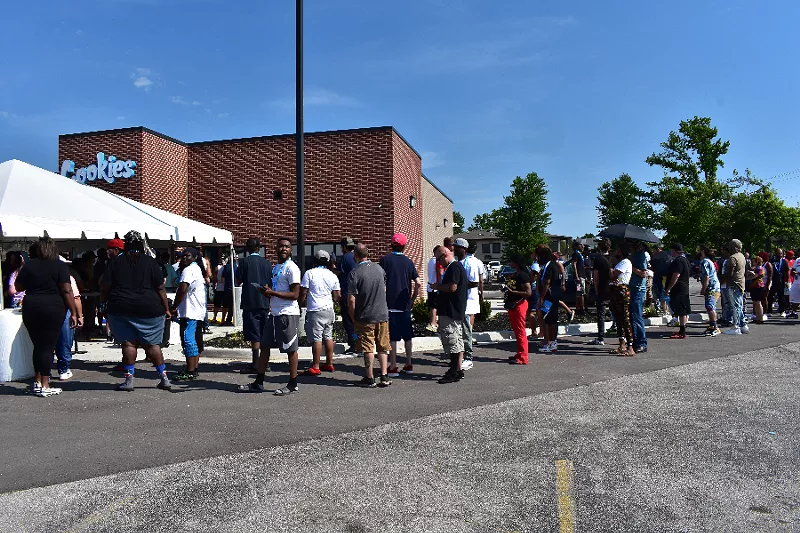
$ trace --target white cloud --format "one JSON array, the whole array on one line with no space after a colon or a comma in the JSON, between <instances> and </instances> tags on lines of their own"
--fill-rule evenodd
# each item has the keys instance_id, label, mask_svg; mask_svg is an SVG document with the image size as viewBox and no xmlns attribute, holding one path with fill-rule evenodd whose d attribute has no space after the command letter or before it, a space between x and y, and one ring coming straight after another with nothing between
<instances>
[{"instance_id":1,"label":"white cloud","mask_svg":"<svg viewBox=\"0 0 800 533\"><path fill-rule=\"evenodd\" d=\"M202 105L201 102L195 100L191 101L186 101L183 97L179 96L173 96L171 99L172 103L180 105L191 106L198 106Z\"/></svg>"},{"instance_id":2,"label":"white cloud","mask_svg":"<svg viewBox=\"0 0 800 533\"><path fill-rule=\"evenodd\" d=\"M310 88L304 91L304 106L334 107L359 107L363 104L356 99L346 96L341 95L335 92L319 88ZM271 100L267 105L285 110L294 110L296 99L291 97L290 99L279 99Z\"/></svg>"},{"instance_id":3,"label":"white cloud","mask_svg":"<svg viewBox=\"0 0 800 533\"><path fill-rule=\"evenodd\" d=\"M121 121L126 120L128 116L120 115L116 117L116 120Z\"/></svg>"},{"instance_id":4,"label":"white cloud","mask_svg":"<svg viewBox=\"0 0 800 533\"><path fill-rule=\"evenodd\" d=\"M13 114L6 111L0 111L0 118L8 119L9 118L13 118L14 116Z\"/></svg>"},{"instance_id":5,"label":"white cloud","mask_svg":"<svg viewBox=\"0 0 800 533\"><path fill-rule=\"evenodd\" d=\"M227 112L221 112L223 113L218 113L217 117L220 118L225 118L229 116L231 114Z\"/></svg>"},{"instance_id":6,"label":"white cloud","mask_svg":"<svg viewBox=\"0 0 800 533\"><path fill-rule=\"evenodd\" d=\"M146 90L144 91L149 91L154 84L153 78L156 77L149 68L136 68L134 72L130 75L133 80L133 84L136 88Z\"/></svg>"}]
</instances>

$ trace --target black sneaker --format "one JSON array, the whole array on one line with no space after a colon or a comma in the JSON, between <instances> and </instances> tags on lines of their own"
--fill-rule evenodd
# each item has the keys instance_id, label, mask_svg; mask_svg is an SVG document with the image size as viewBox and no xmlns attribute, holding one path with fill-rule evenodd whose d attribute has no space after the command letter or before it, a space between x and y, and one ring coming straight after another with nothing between
<instances>
[{"instance_id":1,"label":"black sneaker","mask_svg":"<svg viewBox=\"0 0 800 533\"><path fill-rule=\"evenodd\" d=\"M379 380L378 386L384 388L389 386L392 384L392 380L387 376L389 375L384 375L380 377L380 382Z\"/></svg>"},{"instance_id":2,"label":"black sneaker","mask_svg":"<svg viewBox=\"0 0 800 533\"><path fill-rule=\"evenodd\" d=\"M371 388L375 388L377 385L374 378L369 378L365 377L358 383L360 387Z\"/></svg>"},{"instance_id":3,"label":"black sneaker","mask_svg":"<svg viewBox=\"0 0 800 533\"><path fill-rule=\"evenodd\" d=\"M438 380L438 384L445 384L454 383L459 381L464 377L463 371L458 371L454 372L449 370L443 377Z\"/></svg>"}]
</instances>

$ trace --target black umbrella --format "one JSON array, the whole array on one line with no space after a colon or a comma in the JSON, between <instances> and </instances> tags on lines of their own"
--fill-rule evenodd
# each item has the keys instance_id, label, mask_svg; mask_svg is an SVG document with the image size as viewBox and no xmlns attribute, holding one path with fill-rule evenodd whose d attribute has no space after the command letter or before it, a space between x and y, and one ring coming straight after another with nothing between
<instances>
[{"instance_id":1,"label":"black umbrella","mask_svg":"<svg viewBox=\"0 0 800 533\"><path fill-rule=\"evenodd\" d=\"M615 224L600 232L599 236L614 239L627 239L655 243L660 240L650 231L641 227L629 224Z\"/></svg>"}]
</instances>

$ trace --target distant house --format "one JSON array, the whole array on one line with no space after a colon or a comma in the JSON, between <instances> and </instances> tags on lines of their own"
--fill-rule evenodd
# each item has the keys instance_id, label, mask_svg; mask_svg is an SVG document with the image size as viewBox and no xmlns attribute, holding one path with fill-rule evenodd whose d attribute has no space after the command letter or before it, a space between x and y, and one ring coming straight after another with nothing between
<instances>
[{"instance_id":1,"label":"distant house","mask_svg":"<svg viewBox=\"0 0 800 533\"><path fill-rule=\"evenodd\" d=\"M493 232L487 231L473 231L454 235L454 239L464 238L472 245L478 245L474 256L485 263L494 260L501 260L503 247L503 243Z\"/></svg>"}]
</instances>

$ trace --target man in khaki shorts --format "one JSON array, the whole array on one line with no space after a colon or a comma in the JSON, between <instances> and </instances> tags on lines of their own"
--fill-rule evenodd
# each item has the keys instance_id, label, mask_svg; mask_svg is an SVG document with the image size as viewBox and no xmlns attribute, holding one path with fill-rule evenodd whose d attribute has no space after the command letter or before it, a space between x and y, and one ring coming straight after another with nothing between
<instances>
[{"instance_id":1,"label":"man in khaki shorts","mask_svg":"<svg viewBox=\"0 0 800 533\"><path fill-rule=\"evenodd\" d=\"M386 295L386 275L381 266L368 260L368 250L364 244L357 244L354 251L354 258L357 265L350 274L348 280L348 313L354 324L357 337L356 350L364 355L365 376L359 384L364 387L373 388L377 386L388 387L392 382L388 375L388 353L390 349L390 343L388 323L389 316ZM376 346L380 367L380 381L376 384L373 372L374 352Z\"/></svg>"}]
</instances>

